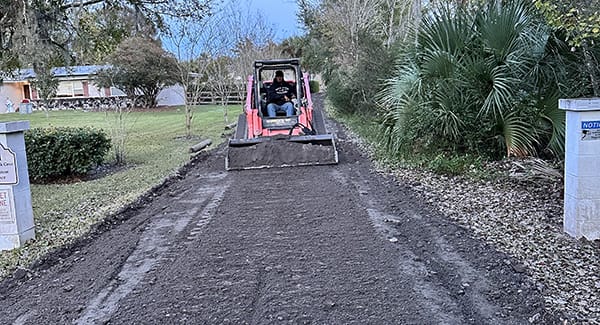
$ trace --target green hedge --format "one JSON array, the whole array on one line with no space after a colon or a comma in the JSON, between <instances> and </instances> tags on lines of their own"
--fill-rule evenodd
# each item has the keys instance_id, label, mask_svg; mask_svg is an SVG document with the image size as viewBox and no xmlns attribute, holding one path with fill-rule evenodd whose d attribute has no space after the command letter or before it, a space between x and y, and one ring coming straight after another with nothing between
<instances>
[{"instance_id":1,"label":"green hedge","mask_svg":"<svg viewBox=\"0 0 600 325\"><path fill-rule=\"evenodd\" d=\"M310 80L309 83L310 92L312 93L316 93L320 92L320 83L318 81L314 80Z\"/></svg>"},{"instance_id":2,"label":"green hedge","mask_svg":"<svg viewBox=\"0 0 600 325\"><path fill-rule=\"evenodd\" d=\"M97 165L102 163L106 154L111 147L110 140L103 131L90 128L77 128L63 127L61 128L35 128L25 132L26 150L30 179L37 182L84 175Z\"/></svg>"}]
</instances>

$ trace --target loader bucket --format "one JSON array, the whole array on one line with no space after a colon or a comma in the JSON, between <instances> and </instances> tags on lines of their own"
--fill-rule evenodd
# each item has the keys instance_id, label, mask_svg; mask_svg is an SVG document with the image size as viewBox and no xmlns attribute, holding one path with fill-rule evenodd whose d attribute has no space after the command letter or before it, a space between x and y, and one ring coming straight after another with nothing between
<instances>
[{"instance_id":1,"label":"loader bucket","mask_svg":"<svg viewBox=\"0 0 600 325\"><path fill-rule=\"evenodd\" d=\"M230 139L226 160L226 169L231 170L252 169L295 166L314 165L334 164L338 163L338 155L332 134L325 134L321 135L299 136L271 137L249 139Z\"/></svg>"}]
</instances>

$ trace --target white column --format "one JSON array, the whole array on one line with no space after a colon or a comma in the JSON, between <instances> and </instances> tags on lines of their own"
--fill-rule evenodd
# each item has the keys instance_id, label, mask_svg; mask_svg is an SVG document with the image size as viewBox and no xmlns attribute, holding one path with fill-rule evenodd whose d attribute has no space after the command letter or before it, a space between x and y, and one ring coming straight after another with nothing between
<instances>
[{"instance_id":1,"label":"white column","mask_svg":"<svg viewBox=\"0 0 600 325\"><path fill-rule=\"evenodd\" d=\"M0 123L0 250L8 250L20 247L26 241L35 237L32 207L24 137L24 131L29 129L29 121L18 121L12 122Z\"/></svg>"},{"instance_id":2,"label":"white column","mask_svg":"<svg viewBox=\"0 0 600 325\"><path fill-rule=\"evenodd\" d=\"M589 240L600 239L600 97L591 99L559 99L559 108L566 111L566 120L565 171L564 220L564 230L572 236L577 238L584 237Z\"/></svg>"}]
</instances>

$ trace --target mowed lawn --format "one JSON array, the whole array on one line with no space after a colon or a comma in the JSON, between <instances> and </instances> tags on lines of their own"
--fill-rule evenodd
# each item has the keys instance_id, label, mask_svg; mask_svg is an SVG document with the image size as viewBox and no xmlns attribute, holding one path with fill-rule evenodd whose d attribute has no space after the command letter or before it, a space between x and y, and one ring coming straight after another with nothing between
<instances>
[{"instance_id":1,"label":"mowed lawn","mask_svg":"<svg viewBox=\"0 0 600 325\"><path fill-rule=\"evenodd\" d=\"M222 136L225 125L236 121L241 109L240 105L228 106L228 123L224 119L223 108L219 106L200 106L194 108L192 138L186 138L184 108L162 111L128 112L123 120L127 130L126 147L126 166L118 171L97 179L66 184L32 185L31 190L36 232L36 239L27 243L25 247L11 251L0 252L0 278L7 276L17 267L28 267L32 262L50 251L67 243L89 231L91 226L139 197L188 162L190 157L189 147L208 137L213 141L212 148L226 140ZM110 136L116 124L115 115L101 112L66 111L51 111L48 118L44 112L36 112L28 115L15 113L0 115L0 121L30 120L31 128L46 127L82 127L87 126L103 130ZM110 151L106 158L108 164L114 163L114 152Z\"/></svg>"}]
</instances>

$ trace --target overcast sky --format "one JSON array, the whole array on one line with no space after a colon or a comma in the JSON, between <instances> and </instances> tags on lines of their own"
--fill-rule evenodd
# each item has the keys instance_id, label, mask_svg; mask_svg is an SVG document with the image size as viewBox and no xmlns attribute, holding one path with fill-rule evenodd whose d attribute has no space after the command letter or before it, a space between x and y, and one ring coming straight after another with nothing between
<instances>
[{"instance_id":1,"label":"overcast sky","mask_svg":"<svg viewBox=\"0 0 600 325\"><path fill-rule=\"evenodd\" d=\"M256 12L259 12L269 27L271 27L275 34L275 41L279 42L291 36L302 35L304 32L297 18L297 12L298 8L295 0L224 0L217 5L227 6L231 3L244 14L245 11L249 15L254 16ZM177 53L175 46L168 37L162 38L164 48L173 53Z\"/></svg>"},{"instance_id":2,"label":"overcast sky","mask_svg":"<svg viewBox=\"0 0 600 325\"><path fill-rule=\"evenodd\" d=\"M243 0L239 2L246 2L250 8L258 10L268 19L276 33L276 37L278 41L294 35L301 35L303 32L301 27L297 20L296 16L298 7L295 0Z\"/></svg>"}]
</instances>

